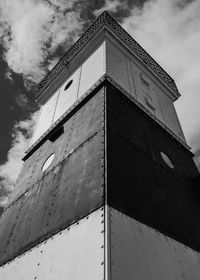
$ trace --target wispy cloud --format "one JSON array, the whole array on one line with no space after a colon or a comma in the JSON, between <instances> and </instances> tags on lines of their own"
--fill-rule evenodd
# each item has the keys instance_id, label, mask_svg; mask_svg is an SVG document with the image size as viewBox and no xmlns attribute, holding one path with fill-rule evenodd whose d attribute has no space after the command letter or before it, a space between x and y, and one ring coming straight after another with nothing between
<instances>
[{"instance_id":1,"label":"wispy cloud","mask_svg":"<svg viewBox=\"0 0 200 280\"><path fill-rule=\"evenodd\" d=\"M22 159L28 146L30 141L37 116L37 112L33 114L32 114L29 119L20 122L16 124L15 125L12 132L12 136L13 140L12 141L11 148L8 153L8 159L6 163L2 165L0 165L0 206L4 206L7 202L9 193L11 192L14 186L14 184L21 169L23 163Z\"/></svg>"},{"instance_id":2,"label":"wispy cloud","mask_svg":"<svg viewBox=\"0 0 200 280\"><path fill-rule=\"evenodd\" d=\"M93 13L95 16L99 16L102 12L106 10L107 11L109 11L115 13L119 10L122 10L127 8L127 3L125 1L115 0L106 0L105 3L105 5L99 9L93 11Z\"/></svg>"},{"instance_id":3,"label":"wispy cloud","mask_svg":"<svg viewBox=\"0 0 200 280\"><path fill-rule=\"evenodd\" d=\"M25 81L25 85L28 89L33 83L38 83L45 74L52 63L52 57L49 62L49 57L53 55L59 46L66 46L71 44L76 39L77 35L82 28L82 24L78 12L73 11L73 8L76 2L75 0L70 0L66 1L62 0L50 0L46 1L32 0L5 0L0 2L0 41L4 48L4 59L7 63L9 68L16 73L22 74Z\"/></svg>"}]
</instances>

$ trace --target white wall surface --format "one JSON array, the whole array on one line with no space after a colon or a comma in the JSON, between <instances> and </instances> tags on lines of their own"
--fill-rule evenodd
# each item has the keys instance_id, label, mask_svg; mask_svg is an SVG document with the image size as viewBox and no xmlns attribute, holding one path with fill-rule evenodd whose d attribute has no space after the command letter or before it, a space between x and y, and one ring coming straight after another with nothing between
<instances>
[{"instance_id":1,"label":"white wall surface","mask_svg":"<svg viewBox=\"0 0 200 280\"><path fill-rule=\"evenodd\" d=\"M128 64L128 60L124 54L115 46L108 41L106 41L106 71L109 76L123 88L128 92L130 93L131 92L130 81L129 83L128 67L127 62Z\"/></svg>"},{"instance_id":2,"label":"white wall surface","mask_svg":"<svg viewBox=\"0 0 200 280\"><path fill-rule=\"evenodd\" d=\"M74 72L64 83L57 91L41 108L40 115L36 127L34 134L31 141L31 145L42 136L42 134L50 128L52 124L60 118L76 101L78 99L87 92L90 88L94 86L97 81L104 75L106 70L105 63L105 41L98 49L93 52L85 62L81 65L79 69ZM72 80L70 87L66 90L65 89L66 85Z\"/></svg>"},{"instance_id":3,"label":"white wall surface","mask_svg":"<svg viewBox=\"0 0 200 280\"><path fill-rule=\"evenodd\" d=\"M194 280L200 279L200 257L198 253L178 242L172 239L167 237L151 228L138 222L131 218L111 208L110 224L111 230L110 240L111 252L111 280L131 280L135 279L140 280L177 280L181 279Z\"/></svg>"},{"instance_id":4,"label":"white wall surface","mask_svg":"<svg viewBox=\"0 0 200 280\"><path fill-rule=\"evenodd\" d=\"M80 84L79 92L78 97L79 98L88 90L104 75L106 70L105 67L105 42L103 42L103 43L94 53L90 55L88 59L83 63L82 68Z\"/></svg>"},{"instance_id":5,"label":"white wall surface","mask_svg":"<svg viewBox=\"0 0 200 280\"><path fill-rule=\"evenodd\" d=\"M61 86L59 93L58 101L57 104L53 121L54 122L62 116L67 110L68 109L74 104L78 97L79 84L80 80L81 68L79 68L72 76L68 78L66 82ZM72 84L65 90L65 87L70 83Z\"/></svg>"},{"instance_id":6,"label":"white wall surface","mask_svg":"<svg viewBox=\"0 0 200 280\"><path fill-rule=\"evenodd\" d=\"M99 209L77 223L55 235L51 238L29 251L0 268L0 280L31 280L33 279L42 280L103 280L104 276L104 235L103 231L104 227L102 214L105 213L100 209Z\"/></svg>"},{"instance_id":7,"label":"white wall surface","mask_svg":"<svg viewBox=\"0 0 200 280\"><path fill-rule=\"evenodd\" d=\"M50 127L53 122L53 119L56 107L59 91L59 90L41 107L40 111L37 124L30 144L31 145L37 140L38 140L41 135Z\"/></svg>"}]
</instances>

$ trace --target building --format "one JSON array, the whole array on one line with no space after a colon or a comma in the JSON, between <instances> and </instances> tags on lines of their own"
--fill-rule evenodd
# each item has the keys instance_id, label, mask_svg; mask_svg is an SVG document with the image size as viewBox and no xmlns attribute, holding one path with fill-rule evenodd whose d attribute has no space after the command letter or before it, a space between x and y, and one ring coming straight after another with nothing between
<instances>
[{"instance_id":1,"label":"building","mask_svg":"<svg viewBox=\"0 0 200 280\"><path fill-rule=\"evenodd\" d=\"M89 28L46 77L39 86L36 98L42 105L40 114L31 144L24 159L24 165L9 203L0 220L0 279L46 279L104 280L161 279L186 279L195 280L200 278L200 222L200 200L197 182L199 174L192 158L193 156L185 140L173 103L180 95L173 80L130 35L125 32L108 13L104 12Z\"/></svg>"}]
</instances>

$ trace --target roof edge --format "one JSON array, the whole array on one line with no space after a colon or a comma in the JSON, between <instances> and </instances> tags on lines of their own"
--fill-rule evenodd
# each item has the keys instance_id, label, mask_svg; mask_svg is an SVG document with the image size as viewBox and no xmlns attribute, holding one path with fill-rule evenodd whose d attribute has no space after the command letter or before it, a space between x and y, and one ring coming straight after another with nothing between
<instances>
[{"instance_id":1,"label":"roof edge","mask_svg":"<svg viewBox=\"0 0 200 280\"><path fill-rule=\"evenodd\" d=\"M170 76L148 53L125 31L107 11L104 11L89 27L83 34L58 62L48 74L44 78L39 84L36 90L35 94L37 100L42 93L49 85L69 63L82 47L87 44L87 41L91 39L103 26L107 26L109 28L121 38L137 55L149 68L151 68L154 73L157 74L164 83L166 85L171 89L177 98L181 95L180 94L173 79Z\"/></svg>"}]
</instances>

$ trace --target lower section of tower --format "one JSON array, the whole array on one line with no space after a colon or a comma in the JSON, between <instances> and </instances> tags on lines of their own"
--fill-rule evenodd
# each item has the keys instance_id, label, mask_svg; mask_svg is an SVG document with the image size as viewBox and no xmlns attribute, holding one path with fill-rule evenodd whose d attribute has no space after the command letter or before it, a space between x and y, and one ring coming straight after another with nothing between
<instances>
[{"instance_id":1,"label":"lower section of tower","mask_svg":"<svg viewBox=\"0 0 200 280\"><path fill-rule=\"evenodd\" d=\"M71 226L61 231L55 235L23 254L13 260L0 268L0 279L5 280L19 279L24 280L31 279L44 280L80 280L104 280L104 255L105 257L104 246L105 235L104 232L104 208L100 208Z\"/></svg>"},{"instance_id":2,"label":"lower section of tower","mask_svg":"<svg viewBox=\"0 0 200 280\"><path fill-rule=\"evenodd\" d=\"M130 280L134 279L139 280L163 280L186 279L195 280L200 278L200 261L199 254L193 250L174 240L122 213L108 206L104 206L51 237L25 253L16 258L0 268L0 279L6 280L15 279L28 280L26 279L49 280L57 279L60 280L101 280L105 279L110 280Z\"/></svg>"},{"instance_id":3,"label":"lower section of tower","mask_svg":"<svg viewBox=\"0 0 200 280\"><path fill-rule=\"evenodd\" d=\"M111 208L109 208L110 233L109 237L110 251L110 279L115 280L130 280L134 279L139 280L163 280L186 279L194 280L200 278L200 263L199 254L195 251L172 239L149 227L122 213Z\"/></svg>"},{"instance_id":4,"label":"lower section of tower","mask_svg":"<svg viewBox=\"0 0 200 280\"><path fill-rule=\"evenodd\" d=\"M200 227L199 223L200 209L200 196L194 189L199 187L195 182L199 175L192 159L193 155L126 95L108 81L101 84L90 94L85 97L40 144L26 159L9 204L2 215L0 221L0 279L9 280L13 279L78 280L147 280L200 279L199 259L200 245ZM44 167L53 156L53 160L46 170Z\"/></svg>"}]
</instances>

